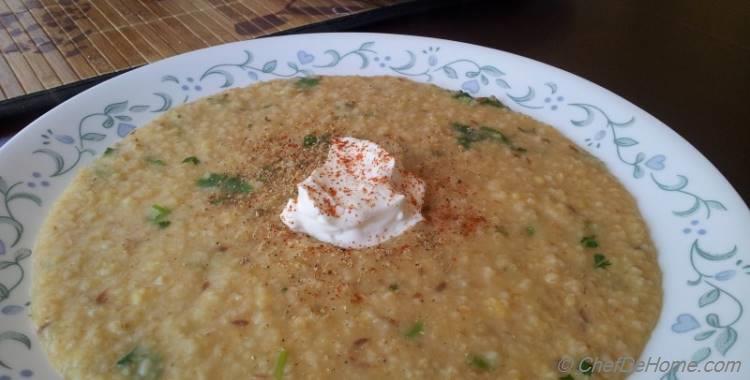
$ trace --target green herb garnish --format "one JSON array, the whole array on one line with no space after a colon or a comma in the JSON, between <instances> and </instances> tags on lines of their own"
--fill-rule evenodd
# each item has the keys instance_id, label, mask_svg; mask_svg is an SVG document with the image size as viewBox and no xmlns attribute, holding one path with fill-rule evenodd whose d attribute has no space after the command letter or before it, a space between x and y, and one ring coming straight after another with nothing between
<instances>
[{"instance_id":1,"label":"green herb garnish","mask_svg":"<svg viewBox=\"0 0 750 380\"><path fill-rule=\"evenodd\" d=\"M416 321L404 334L404 336L410 339L413 339L424 334L424 326L423 322L420 321Z\"/></svg>"},{"instance_id":2,"label":"green herb garnish","mask_svg":"<svg viewBox=\"0 0 750 380\"><path fill-rule=\"evenodd\" d=\"M236 177L229 177L223 182L222 186L222 190L231 193L249 193L252 189L251 185L240 178L235 176Z\"/></svg>"},{"instance_id":3,"label":"green herb garnish","mask_svg":"<svg viewBox=\"0 0 750 380\"><path fill-rule=\"evenodd\" d=\"M594 370L592 363L588 360L582 360L579 364L579 369L581 373L587 376L591 376L593 373L593 368Z\"/></svg>"},{"instance_id":4,"label":"green herb garnish","mask_svg":"<svg viewBox=\"0 0 750 380\"><path fill-rule=\"evenodd\" d=\"M525 148L518 147L513 144L511 140L500 131L490 127L482 126L478 128L473 128L461 123L453 123L452 126L453 130L457 133L457 142L466 149L469 149L474 142L478 142L486 140L490 140L498 142L508 146L513 150L519 152L526 152Z\"/></svg>"},{"instance_id":5,"label":"green herb garnish","mask_svg":"<svg viewBox=\"0 0 750 380\"><path fill-rule=\"evenodd\" d=\"M525 230L527 236L532 236L534 235L536 231L534 227L532 226L527 226Z\"/></svg>"},{"instance_id":6,"label":"green herb garnish","mask_svg":"<svg viewBox=\"0 0 750 380\"><path fill-rule=\"evenodd\" d=\"M166 207L155 204L153 205L152 206L152 218L155 220L159 220L164 218L170 214L172 210Z\"/></svg>"},{"instance_id":7,"label":"green herb garnish","mask_svg":"<svg viewBox=\"0 0 750 380\"><path fill-rule=\"evenodd\" d=\"M458 133L457 140L458 144L465 148L465 149L469 149L472 143L481 141L486 139L486 136L481 133L476 129L472 128L467 125L462 124L458 123L453 123L452 126L453 130Z\"/></svg>"},{"instance_id":8,"label":"green herb garnish","mask_svg":"<svg viewBox=\"0 0 750 380\"><path fill-rule=\"evenodd\" d=\"M590 235L588 236L584 236L581 240L580 242L584 247L589 248L597 248L599 245L595 235Z\"/></svg>"},{"instance_id":9,"label":"green herb garnish","mask_svg":"<svg viewBox=\"0 0 750 380\"><path fill-rule=\"evenodd\" d=\"M107 147L104 152L103 155L104 156L108 156L117 151L116 150L116 149L109 147Z\"/></svg>"},{"instance_id":10,"label":"green herb garnish","mask_svg":"<svg viewBox=\"0 0 750 380\"><path fill-rule=\"evenodd\" d=\"M480 132L486 137L500 142L507 145L512 146L511 141L501 132L492 128L483 126L480 128Z\"/></svg>"},{"instance_id":11,"label":"green herb garnish","mask_svg":"<svg viewBox=\"0 0 750 380\"><path fill-rule=\"evenodd\" d=\"M599 268L606 269L609 265L610 267L611 263L606 257L606 256L600 253L598 253L593 255L594 261L594 266L595 268Z\"/></svg>"},{"instance_id":12,"label":"green herb garnish","mask_svg":"<svg viewBox=\"0 0 750 380\"><path fill-rule=\"evenodd\" d=\"M238 176L230 176L226 174L209 173L209 174L197 180L196 184L200 187L207 188L218 187L222 192L229 193L248 193L252 191L252 186L248 183Z\"/></svg>"},{"instance_id":13,"label":"green herb garnish","mask_svg":"<svg viewBox=\"0 0 750 380\"><path fill-rule=\"evenodd\" d=\"M567 374L567 375L560 377L559 376L559 380L575 380L575 379L571 374Z\"/></svg>"},{"instance_id":14,"label":"green herb garnish","mask_svg":"<svg viewBox=\"0 0 750 380\"><path fill-rule=\"evenodd\" d=\"M489 96L491 97L481 97L476 99L479 104L482 105L487 105L499 108L507 108L506 106L495 97L493 96Z\"/></svg>"},{"instance_id":15,"label":"green herb garnish","mask_svg":"<svg viewBox=\"0 0 750 380\"><path fill-rule=\"evenodd\" d=\"M211 173L207 176L204 176L197 181L197 185L200 187L215 187L224 181L227 177L226 175L222 174Z\"/></svg>"},{"instance_id":16,"label":"green herb garnish","mask_svg":"<svg viewBox=\"0 0 750 380\"><path fill-rule=\"evenodd\" d=\"M161 166L165 166L166 164L163 160L151 157L147 157L145 158L146 162L147 162L151 164Z\"/></svg>"},{"instance_id":17,"label":"green herb garnish","mask_svg":"<svg viewBox=\"0 0 750 380\"><path fill-rule=\"evenodd\" d=\"M194 165L198 165L200 162L200 161L197 157L193 156L189 156L191 157L187 157L181 161L183 162L181 163L190 163Z\"/></svg>"},{"instance_id":18,"label":"green herb garnish","mask_svg":"<svg viewBox=\"0 0 750 380\"><path fill-rule=\"evenodd\" d=\"M399 285L397 283L393 283L388 286L389 290L393 291L397 291L399 289Z\"/></svg>"},{"instance_id":19,"label":"green herb garnish","mask_svg":"<svg viewBox=\"0 0 750 380\"><path fill-rule=\"evenodd\" d=\"M314 87L318 85L320 81L320 77L303 77L299 79L295 83L298 88L307 89Z\"/></svg>"},{"instance_id":20,"label":"green herb garnish","mask_svg":"<svg viewBox=\"0 0 750 380\"><path fill-rule=\"evenodd\" d=\"M303 137L303 145L305 148L309 148L315 146L318 142L318 137L313 134L309 134Z\"/></svg>"},{"instance_id":21,"label":"green herb garnish","mask_svg":"<svg viewBox=\"0 0 750 380\"><path fill-rule=\"evenodd\" d=\"M143 347L137 346L132 350L117 361L116 365L123 375L131 379L138 380L156 380L160 378L163 368L162 369L161 357L157 354Z\"/></svg>"},{"instance_id":22,"label":"green herb garnish","mask_svg":"<svg viewBox=\"0 0 750 380\"><path fill-rule=\"evenodd\" d=\"M486 105L495 107L500 108L507 108L503 103L494 96L486 97L481 97L473 98L469 93L462 91L454 92L452 97L457 100L467 104L471 104L476 103L480 105Z\"/></svg>"},{"instance_id":23,"label":"green herb garnish","mask_svg":"<svg viewBox=\"0 0 750 380\"><path fill-rule=\"evenodd\" d=\"M467 363L474 368L478 370L484 371L488 371L492 369L492 363L488 359L483 356L475 354L472 354L467 357Z\"/></svg>"},{"instance_id":24,"label":"green herb garnish","mask_svg":"<svg viewBox=\"0 0 750 380\"><path fill-rule=\"evenodd\" d=\"M274 369L274 380L282 380L284 376L284 371L288 357L288 352L282 348L279 352L276 361Z\"/></svg>"},{"instance_id":25,"label":"green herb garnish","mask_svg":"<svg viewBox=\"0 0 750 380\"><path fill-rule=\"evenodd\" d=\"M469 105L474 99L471 95L466 92L462 91L458 91L453 93L453 98L458 100Z\"/></svg>"},{"instance_id":26,"label":"green herb garnish","mask_svg":"<svg viewBox=\"0 0 750 380\"><path fill-rule=\"evenodd\" d=\"M150 213L151 213L149 219L151 221L162 229L168 227L171 223L167 218L171 212L171 209L157 204L153 204L151 208Z\"/></svg>"},{"instance_id":27,"label":"green herb garnish","mask_svg":"<svg viewBox=\"0 0 750 380\"><path fill-rule=\"evenodd\" d=\"M309 134L303 137L303 147L308 148L313 147L317 145L330 145L331 133L324 133L323 135L317 136L313 134Z\"/></svg>"}]
</instances>

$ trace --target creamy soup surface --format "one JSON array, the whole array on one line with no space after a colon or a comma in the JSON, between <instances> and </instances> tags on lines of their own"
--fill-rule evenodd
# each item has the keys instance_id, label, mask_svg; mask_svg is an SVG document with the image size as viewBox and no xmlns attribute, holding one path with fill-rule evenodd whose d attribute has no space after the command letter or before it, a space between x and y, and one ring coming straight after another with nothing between
<instances>
[{"instance_id":1,"label":"creamy soup surface","mask_svg":"<svg viewBox=\"0 0 750 380\"><path fill-rule=\"evenodd\" d=\"M565 376L556 365L562 359L639 357L661 309L661 275L650 235L632 197L604 166L551 127L511 111L493 99L481 99L394 77L324 77L268 82L232 90L173 109L121 141L80 172L52 210L40 233L34 254L32 316L51 362L66 379L267 379L324 378L557 379ZM425 180L424 221L377 247L344 250L291 231L278 218L287 200L295 196L295 186L324 161L333 136L350 136L375 142L396 157L397 166ZM593 378L620 379L626 374L596 373ZM573 379L588 378L573 370Z\"/></svg>"}]
</instances>

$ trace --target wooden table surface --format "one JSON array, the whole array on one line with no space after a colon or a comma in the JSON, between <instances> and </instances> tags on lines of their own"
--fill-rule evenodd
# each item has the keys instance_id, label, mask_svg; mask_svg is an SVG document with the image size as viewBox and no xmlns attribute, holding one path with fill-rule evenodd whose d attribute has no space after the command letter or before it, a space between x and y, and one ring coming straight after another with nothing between
<instances>
[{"instance_id":1,"label":"wooden table surface","mask_svg":"<svg viewBox=\"0 0 750 380\"><path fill-rule=\"evenodd\" d=\"M747 150L750 143L750 18L750 0L726 0L719 2L700 0L570 0L566 1L542 0L495 0L470 2L356 28L355 31L411 34L458 40L508 51L547 63L586 78L614 92L644 109L671 127L695 146L726 176L747 203L750 198L750 174ZM46 110L27 111L0 121L0 140L10 137Z\"/></svg>"}]
</instances>

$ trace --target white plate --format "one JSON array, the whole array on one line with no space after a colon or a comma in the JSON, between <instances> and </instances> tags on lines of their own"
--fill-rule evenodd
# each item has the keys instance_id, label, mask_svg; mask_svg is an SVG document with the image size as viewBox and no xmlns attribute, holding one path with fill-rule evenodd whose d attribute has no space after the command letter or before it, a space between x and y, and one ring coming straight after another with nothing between
<instances>
[{"instance_id":1,"label":"white plate","mask_svg":"<svg viewBox=\"0 0 750 380\"><path fill-rule=\"evenodd\" d=\"M693 147L665 125L631 103L590 82L550 66L501 51L444 40L393 35L365 34L310 34L260 39L223 45L177 56L115 77L63 103L27 127L0 149L0 328L0 367L0 380L24 378L47 379L59 378L47 363L28 318L30 249L46 212L78 170L127 133L174 106L233 87L244 86L259 81L310 74L329 75L396 75L478 95L495 95L512 108L550 124L603 161L634 195L651 229L664 277L664 305L661 318L641 359L651 361L646 371L635 373L631 378L673 378L750 379L750 368L709 374L704 371L750 357L750 318L742 309L750 303L749 209L720 173ZM671 360L692 360L701 362L695 367L705 372L666 371Z\"/></svg>"}]
</instances>

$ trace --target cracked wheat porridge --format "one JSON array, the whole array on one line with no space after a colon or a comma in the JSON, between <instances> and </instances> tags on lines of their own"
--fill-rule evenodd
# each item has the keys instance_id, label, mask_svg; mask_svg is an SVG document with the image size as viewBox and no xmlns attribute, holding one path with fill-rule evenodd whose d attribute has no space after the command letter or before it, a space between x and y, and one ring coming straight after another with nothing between
<instances>
[{"instance_id":1,"label":"cracked wheat porridge","mask_svg":"<svg viewBox=\"0 0 750 380\"><path fill-rule=\"evenodd\" d=\"M229 91L173 109L114 146L78 175L53 208L37 241L34 262L32 315L51 362L66 379L261 379L329 378L556 379L566 376L556 368L562 358L639 356L661 310L661 275L649 233L632 197L603 165L552 128L506 108L494 98L478 98L392 77L324 77L268 82ZM350 136L376 143L394 157L399 166L425 182L423 219L396 237L372 247L345 250L288 229L278 216L296 192L296 186L323 162L337 136ZM624 374L596 374L594 378L623 378ZM589 378L574 370L571 379Z\"/></svg>"}]
</instances>

